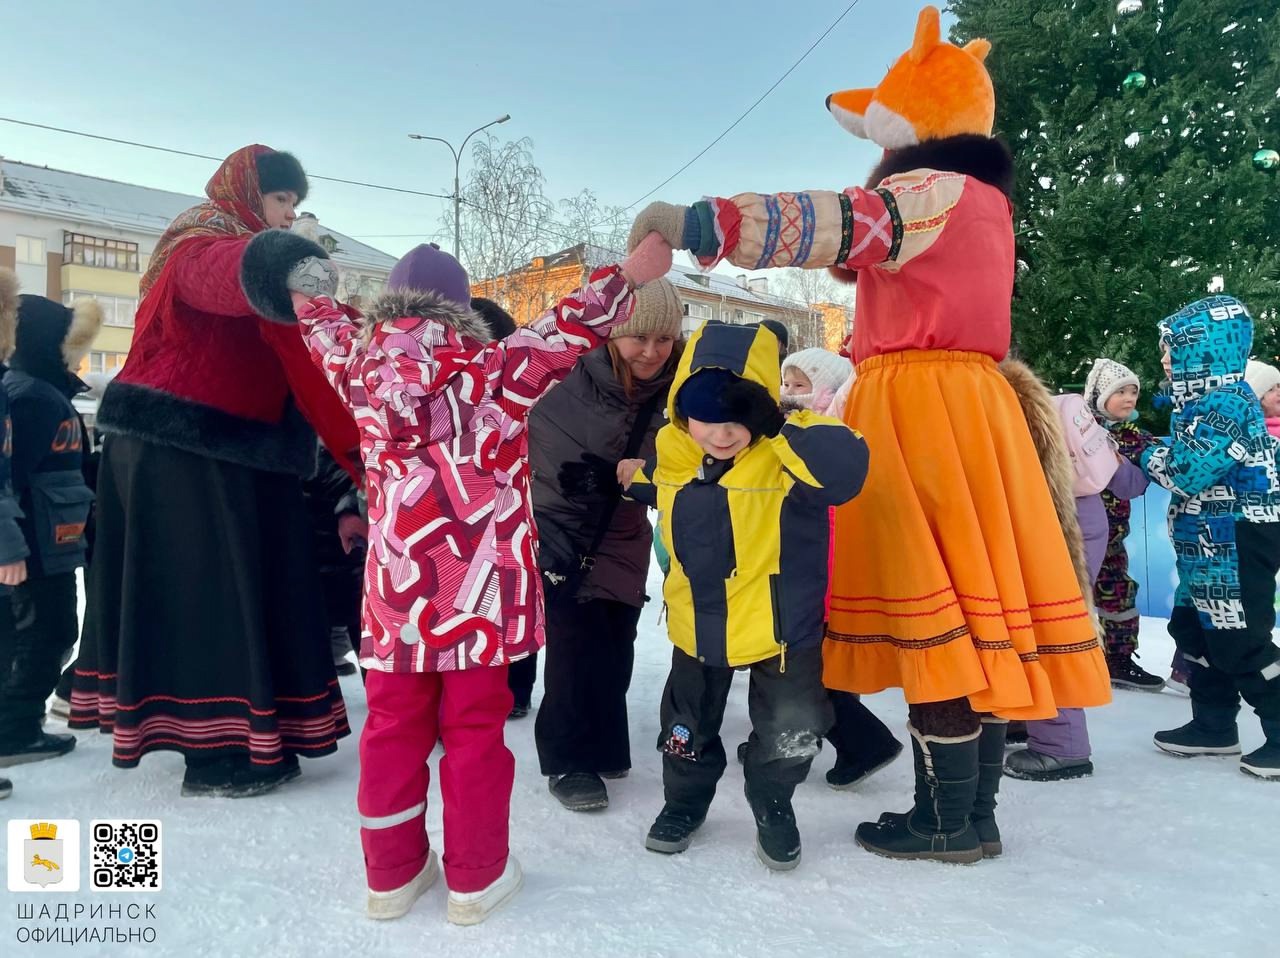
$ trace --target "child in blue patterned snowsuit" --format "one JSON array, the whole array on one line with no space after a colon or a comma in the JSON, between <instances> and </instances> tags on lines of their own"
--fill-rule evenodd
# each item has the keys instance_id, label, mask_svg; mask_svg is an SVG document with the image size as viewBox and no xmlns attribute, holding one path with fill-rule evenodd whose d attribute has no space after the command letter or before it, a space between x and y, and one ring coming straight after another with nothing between
<instances>
[{"instance_id":1,"label":"child in blue patterned snowsuit","mask_svg":"<svg viewBox=\"0 0 1280 958\"><path fill-rule=\"evenodd\" d=\"M1155 745L1178 756L1240 753L1236 720L1241 696L1258 712L1267 744L1241 759L1241 770L1262 778L1280 778L1280 650L1272 640L1276 575L1280 565L1280 497L1275 450L1259 402L1243 378L1252 343L1253 321L1244 305L1228 295L1196 301L1161 323L1161 339L1174 402L1170 444L1147 448L1140 461L1151 480L1170 490L1169 527L1176 555L1179 580L1169 631L1189 665L1193 720L1180 728L1156 733Z\"/></svg>"}]
</instances>

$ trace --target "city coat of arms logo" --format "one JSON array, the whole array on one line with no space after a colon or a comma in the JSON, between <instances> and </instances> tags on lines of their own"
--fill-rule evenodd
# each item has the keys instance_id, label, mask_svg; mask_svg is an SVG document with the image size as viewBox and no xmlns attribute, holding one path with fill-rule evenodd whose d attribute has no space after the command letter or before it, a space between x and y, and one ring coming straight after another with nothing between
<instances>
[{"instance_id":1,"label":"city coat of arms logo","mask_svg":"<svg viewBox=\"0 0 1280 958\"><path fill-rule=\"evenodd\" d=\"M65 875L65 865L63 841L57 837L57 825L49 822L37 822L29 827L31 837L24 840L24 878L28 883L40 885L42 887L63 882Z\"/></svg>"}]
</instances>

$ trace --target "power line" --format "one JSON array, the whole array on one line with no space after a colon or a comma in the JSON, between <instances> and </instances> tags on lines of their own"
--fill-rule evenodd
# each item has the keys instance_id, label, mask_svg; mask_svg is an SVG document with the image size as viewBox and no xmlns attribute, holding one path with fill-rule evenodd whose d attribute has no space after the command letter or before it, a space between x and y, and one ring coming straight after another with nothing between
<instances>
[{"instance_id":1,"label":"power line","mask_svg":"<svg viewBox=\"0 0 1280 958\"><path fill-rule=\"evenodd\" d=\"M816 48L845 18L861 0L854 0L844 10L784 73L757 99L740 115L705 147L690 160L651 190L629 205L623 208L624 211L633 209L646 199L656 193L689 168L720 142L766 99ZM603 222L594 225L601 226Z\"/></svg>"},{"instance_id":2,"label":"power line","mask_svg":"<svg viewBox=\"0 0 1280 958\"><path fill-rule=\"evenodd\" d=\"M0 117L0 121L22 126L55 132L177 155L221 162L226 158L101 135L6 117ZM308 178L379 190L444 199L453 199L451 195L428 192L308 173Z\"/></svg>"},{"instance_id":3,"label":"power line","mask_svg":"<svg viewBox=\"0 0 1280 958\"><path fill-rule=\"evenodd\" d=\"M22 126L176 155L220 162L226 158L162 146L6 117L0 117L0 121ZM343 178L307 173L309 179L338 183L369 189L441 199L454 200L452 195L410 189ZM576 245L583 240L544 226L532 226L534 232ZM507 214L488 208L464 198L459 198L461 204L508 222L510 218ZM430 238L437 234L418 233L414 234L364 234L364 238ZM353 240L362 238L352 235ZM621 252L614 250L605 250L609 252Z\"/></svg>"}]
</instances>

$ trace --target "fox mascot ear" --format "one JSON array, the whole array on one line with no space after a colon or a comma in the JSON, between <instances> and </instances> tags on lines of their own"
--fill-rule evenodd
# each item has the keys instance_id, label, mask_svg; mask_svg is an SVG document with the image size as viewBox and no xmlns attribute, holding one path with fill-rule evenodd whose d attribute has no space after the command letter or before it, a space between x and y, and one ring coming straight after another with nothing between
<instances>
[{"instance_id":1,"label":"fox mascot ear","mask_svg":"<svg viewBox=\"0 0 1280 958\"><path fill-rule=\"evenodd\" d=\"M920 65L930 53L942 43L941 37L940 14L937 8L930 6L926 6L919 15L913 44L906 57L914 64Z\"/></svg>"},{"instance_id":2,"label":"fox mascot ear","mask_svg":"<svg viewBox=\"0 0 1280 958\"><path fill-rule=\"evenodd\" d=\"M940 15L937 7L926 6L919 15L912 47L895 62L878 86L871 88L851 89L829 95L825 106L843 128L857 137L869 139L890 152L923 142L967 134L990 137L994 123L995 101L991 81L983 62L992 48L987 40L974 39L962 48L942 39Z\"/></svg>"}]
</instances>

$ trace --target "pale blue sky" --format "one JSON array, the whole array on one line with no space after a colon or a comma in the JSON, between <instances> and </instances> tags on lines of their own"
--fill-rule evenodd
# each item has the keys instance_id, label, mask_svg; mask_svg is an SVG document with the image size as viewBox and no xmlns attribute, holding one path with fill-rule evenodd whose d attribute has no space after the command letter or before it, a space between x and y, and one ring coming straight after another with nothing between
<instances>
[{"instance_id":1,"label":"pale blue sky","mask_svg":"<svg viewBox=\"0 0 1280 958\"><path fill-rule=\"evenodd\" d=\"M530 137L554 200L589 186L607 203L629 204L674 172L765 90L843 10L849 0L744 0L740 2L459 0L447 2L227 0L214 4L128 0L49 0L5 5L5 76L0 115L222 156L251 141L293 151L311 172L448 193L453 163L443 145L408 140L409 131L459 140L474 127L507 112L513 120L495 130L502 138ZM829 91L874 84L910 41L918 6L898 0L861 0L840 25L735 131L654 198L685 202L706 194L843 186L862 181L879 152L839 129L822 106ZM14 159L197 194L215 164L0 123L0 154ZM306 206L333 227L397 255L419 240L377 234L435 233L446 202L316 182Z\"/></svg>"}]
</instances>

